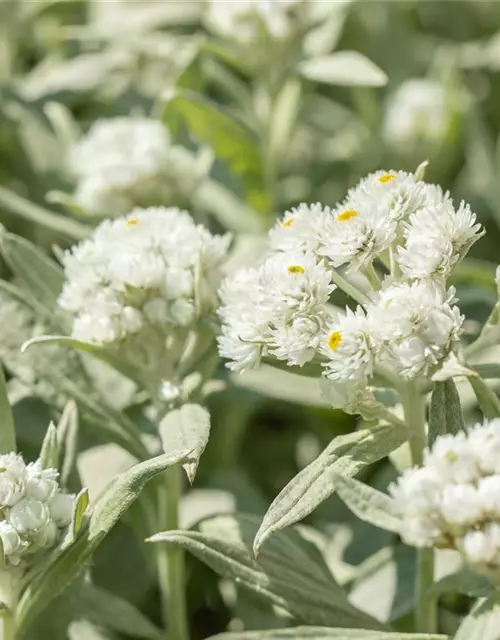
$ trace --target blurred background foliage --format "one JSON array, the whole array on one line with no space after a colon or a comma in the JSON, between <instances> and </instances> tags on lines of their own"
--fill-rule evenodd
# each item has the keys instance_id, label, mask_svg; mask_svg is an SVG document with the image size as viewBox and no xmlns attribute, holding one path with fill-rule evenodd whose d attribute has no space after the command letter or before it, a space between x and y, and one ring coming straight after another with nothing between
<instances>
[{"instance_id":1,"label":"blurred background foliage","mask_svg":"<svg viewBox=\"0 0 500 640\"><path fill-rule=\"evenodd\" d=\"M378 168L412 170L427 157L430 163L426 177L470 202L488 231L458 270L454 280L472 338L498 297L492 276L500 258L500 3L471 1L394 2L317 0L289 2L286 27L258 13L238 31L225 15L211 14L208 0L0 0L0 222L9 230L36 244L45 255L56 259L60 250L89 234L97 220L82 213L71 198L76 183L68 161L68 148L100 117L148 115L162 119L174 142L195 156L201 181L186 202L193 214L219 232L227 228L236 234L234 265L252 256L275 217L301 201L334 204L365 174ZM209 514L233 509L261 515L280 489L336 435L354 429L355 419L325 407L313 381L264 369L257 373L235 378L222 369L209 401L214 426L194 488L185 494L183 512L186 526ZM2 234L2 282L0 286L0 356L10 376L9 387L23 452L35 456L49 419L58 416L68 398L76 399L80 414L78 470L92 492L130 462L130 456L110 441L114 424L132 419L146 432L150 428L132 388L115 373L62 347L45 346L24 356L18 352L23 340L58 325L52 309L16 288L22 281L22 264L34 260L27 246L11 247ZM361 524L333 497L313 513L304 526L358 606L404 630L412 603L412 551L401 547L393 535ZM129 601L160 625L152 551L141 541L150 533L138 503L100 549L90 570L95 585ZM288 618L189 558L189 607L194 640L224 630L275 628L289 624ZM71 611L72 627L54 605L58 629L49 623L50 638L125 638L122 628L97 609L94 592ZM395 477L398 455L372 469L365 479L382 490ZM468 599L447 596L442 609L442 629L452 631ZM474 402L464 394L470 417L475 414ZM40 280L57 275L40 270ZM97 612L90 619L84 605Z\"/></svg>"}]
</instances>

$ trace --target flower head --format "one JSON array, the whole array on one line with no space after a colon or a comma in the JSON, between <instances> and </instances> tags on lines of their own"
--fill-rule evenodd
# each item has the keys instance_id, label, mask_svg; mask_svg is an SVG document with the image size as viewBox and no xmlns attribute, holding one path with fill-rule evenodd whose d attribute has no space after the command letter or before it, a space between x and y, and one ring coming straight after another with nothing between
<instances>
[{"instance_id":1,"label":"flower head","mask_svg":"<svg viewBox=\"0 0 500 640\"><path fill-rule=\"evenodd\" d=\"M187 201L201 179L193 157L182 147L172 146L167 131L160 121L146 118L118 117L96 121L86 136L71 149L70 161L73 172L78 180L75 196L76 203L89 213L104 216L116 216L125 214L136 206L144 206L182 203Z\"/></svg>"}]
</instances>

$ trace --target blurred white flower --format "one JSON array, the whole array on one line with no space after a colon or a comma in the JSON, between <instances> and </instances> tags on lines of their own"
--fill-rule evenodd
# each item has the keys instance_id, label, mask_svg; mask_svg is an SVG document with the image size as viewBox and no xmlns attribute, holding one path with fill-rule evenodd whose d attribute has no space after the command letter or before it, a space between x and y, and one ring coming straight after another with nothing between
<instances>
[{"instance_id":1,"label":"blurred white flower","mask_svg":"<svg viewBox=\"0 0 500 640\"><path fill-rule=\"evenodd\" d=\"M271 35L276 38L282 38L288 36L292 24L289 15L290 8L298 4L301 0L207 0L206 20L208 27L216 33L228 38L233 38L244 41L250 41L259 34L259 21L263 24Z\"/></svg>"},{"instance_id":2,"label":"blurred white flower","mask_svg":"<svg viewBox=\"0 0 500 640\"><path fill-rule=\"evenodd\" d=\"M483 464L483 450L478 447L479 442L486 443L497 453L500 449L500 418L473 426L469 432L442 436L437 439L432 450L426 452L423 467L407 470L390 489L403 522L401 534L406 543L416 546L444 546L458 549L469 563L482 570L499 570L500 563L500 474L494 470L485 471Z\"/></svg>"},{"instance_id":3,"label":"blurred white flower","mask_svg":"<svg viewBox=\"0 0 500 640\"><path fill-rule=\"evenodd\" d=\"M385 114L383 126L383 135L392 144L403 147L417 142L430 143L439 143L445 138L450 124L452 113L445 87L442 83L428 79L411 79L404 82L389 98Z\"/></svg>"},{"instance_id":4,"label":"blurred white flower","mask_svg":"<svg viewBox=\"0 0 500 640\"><path fill-rule=\"evenodd\" d=\"M331 273L310 253L277 253L264 262L258 269L244 269L223 283L220 293L222 305L219 311L222 322L222 335L219 339L219 349L222 356L232 361L227 365L232 369L241 371L258 365L262 356L271 354L294 365L302 365L314 357L328 317L326 305L330 294L335 287L331 282Z\"/></svg>"},{"instance_id":5,"label":"blurred white flower","mask_svg":"<svg viewBox=\"0 0 500 640\"><path fill-rule=\"evenodd\" d=\"M63 263L67 279L58 303L74 316L73 334L77 339L100 345L123 349L125 339L130 348L145 354L160 366L165 359L165 342L175 329L188 330L203 314L209 314L215 310L222 266L227 253L230 236L216 236L200 225L196 225L187 212L178 208L161 208L138 209L124 218L101 223L90 240L83 242L65 254Z\"/></svg>"},{"instance_id":6,"label":"blurred white flower","mask_svg":"<svg viewBox=\"0 0 500 640\"><path fill-rule=\"evenodd\" d=\"M118 117L111 119L103 119L95 122L88 133L74 147L70 153L71 168L78 180L74 201L85 211L92 214L111 217L125 214L135 207L178 203L187 201L193 193L201 178L194 157L184 148L172 145L167 131L160 121L146 118Z\"/></svg>"},{"instance_id":7,"label":"blurred white flower","mask_svg":"<svg viewBox=\"0 0 500 640\"><path fill-rule=\"evenodd\" d=\"M0 455L0 508L11 507L24 497L26 490L27 477L26 476L26 466L21 456L12 453Z\"/></svg>"}]
</instances>

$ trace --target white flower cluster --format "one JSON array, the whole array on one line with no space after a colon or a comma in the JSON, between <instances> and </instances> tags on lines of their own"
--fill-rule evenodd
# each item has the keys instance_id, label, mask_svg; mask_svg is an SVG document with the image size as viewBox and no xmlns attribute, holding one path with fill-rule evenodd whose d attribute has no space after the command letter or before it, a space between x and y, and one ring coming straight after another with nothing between
<instances>
[{"instance_id":1,"label":"white flower cluster","mask_svg":"<svg viewBox=\"0 0 500 640\"><path fill-rule=\"evenodd\" d=\"M454 299L454 289L446 289L446 277L482 232L470 207L462 203L457 210L449 196L436 185L428 184L405 172L379 171L370 175L349 192L344 203L333 208L321 205L302 205L288 212L270 232L271 256L258 269L246 269L224 282L221 292L222 337L219 342L221 355L230 360L229 367L241 371L258 365L263 356L273 356L292 365L301 365L314 359L324 365L324 375L336 385L334 395L344 398L343 404L349 404L369 382L377 365L390 366L398 375L408 378L432 375L446 358L459 338L463 319ZM328 303L338 269L370 275L375 259L386 270L391 263L391 273L368 294L363 294L366 301L355 310L337 313Z\"/></svg>"},{"instance_id":2,"label":"white flower cluster","mask_svg":"<svg viewBox=\"0 0 500 640\"><path fill-rule=\"evenodd\" d=\"M70 154L70 164L78 181L74 201L85 211L93 215L116 216L125 214L137 206L146 206L183 203L191 196L200 180L194 158L182 147L172 145L167 131L160 121L146 118L118 117L110 119L102 119L95 122L85 137L75 145Z\"/></svg>"},{"instance_id":3,"label":"white flower cluster","mask_svg":"<svg viewBox=\"0 0 500 640\"><path fill-rule=\"evenodd\" d=\"M81 243L65 254L63 261L66 281L58 304L74 315L73 337L102 346L123 347L123 340L136 337L141 349L146 350L149 343L159 359L164 357L165 341L175 328L190 328L202 315L211 313L217 304L217 290L220 283L222 265L226 257L230 237L213 235L201 225L196 225L188 213L175 208L136 209L126 217L102 222L94 232L92 238Z\"/></svg>"},{"instance_id":4,"label":"white flower cluster","mask_svg":"<svg viewBox=\"0 0 500 640\"><path fill-rule=\"evenodd\" d=\"M207 0L207 13L206 18L208 26L214 31L223 36L248 41L255 37L258 33L258 21L262 22L271 35L277 38L285 37L289 33L291 24L289 14L290 8L298 4L300 0L247 0L229 1L223 0Z\"/></svg>"},{"instance_id":5,"label":"white flower cluster","mask_svg":"<svg viewBox=\"0 0 500 640\"><path fill-rule=\"evenodd\" d=\"M390 97L388 102L384 120L383 129L384 137L392 144L403 147L420 142L429 144L443 142L450 126L453 114L452 104L445 87L441 82L435 80L423 78L416 78L404 82Z\"/></svg>"},{"instance_id":6,"label":"white flower cluster","mask_svg":"<svg viewBox=\"0 0 500 640\"><path fill-rule=\"evenodd\" d=\"M22 457L13 453L0 455L0 535L5 559L11 565L16 566L38 551L52 547L57 543L63 529L71 523L73 514L74 496L61 492L58 483L58 472L54 469L42 469L39 461L26 465Z\"/></svg>"},{"instance_id":7,"label":"white flower cluster","mask_svg":"<svg viewBox=\"0 0 500 640\"><path fill-rule=\"evenodd\" d=\"M407 470L390 489L403 521L402 537L409 544L420 547L450 547L458 549L469 563L481 568L500 569L500 418L481 424L477 424L466 433L442 436L437 439L431 451L425 453L424 466Z\"/></svg>"}]
</instances>

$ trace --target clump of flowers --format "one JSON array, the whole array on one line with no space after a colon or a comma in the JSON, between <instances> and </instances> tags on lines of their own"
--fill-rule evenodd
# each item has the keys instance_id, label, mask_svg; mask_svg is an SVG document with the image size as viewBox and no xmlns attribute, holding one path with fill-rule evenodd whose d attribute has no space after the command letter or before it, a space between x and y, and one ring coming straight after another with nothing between
<instances>
[{"instance_id":1,"label":"clump of flowers","mask_svg":"<svg viewBox=\"0 0 500 640\"><path fill-rule=\"evenodd\" d=\"M500 418L476 425L466 433L438 437L432 449L425 452L423 467L408 469L390 489L402 519L401 535L408 544L419 547L451 547L459 550L468 563L482 570L497 571L500 567Z\"/></svg>"},{"instance_id":2,"label":"clump of flowers","mask_svg":"<svg viewBox=\"0 0 500 640\"><path fill-rule=\"evenodd\" d=\"M222 336L219 341L221 355L229 359L228 367L240 371L260 365L262 358L282 360L293 366L313 362L323 367L323 375L334 388L325 393L334 405L354 410L360 397L367 403L367 390L378 370L385 369L406 380L433 376L453 352L460 338L463 317L455 303L454 290L445 284L452 270L483 232L469 206L463 203L456 207L449 195L438 186L426 183L417 175L399 171L378 171L365 178L347 194L345 201L332 207L320 204L302 205L288 212L270 232L271 256L257 268L247 269L226 280L221 289ZM330 304L329 297L337 285L358 302L357 308L340 311ZM348 279L355 276L356 286Z\"/></svg>"},{"instance_id":3,"label":"clump of flowers","mask_svg":"<svg viewBox=\"0 0 500 640\"><path fill-rule=\"evenodd\" d=\"M202 177L194 159L185 148L172 145L167 130L160 121L147 118L115 117L117 118L96 120L85 137L75 145L70 154L71 168L78 181L74 198L76 204L89 214L105 216L116 216L125 214L137 206L147 206L167 204L182 204L191 197Z\"/></svg>"},{"instance_id":4,"label":"clump of flowers","mask_svg":"<svg viewBox=\"0 0 500 640\"><path fill-rule=\"evenodd\" d=\"M66 253L63 260L66 282L59 300L59 305L73 315L73 336L79 340L112 349L129 358L152 375L168 368L167 352L174 358L180 355L179 351L188 332L203 318L213 313L218 301L217 291L221 280L223 264L226 258L230 237L213 235L201 225L196 225L188 213L176 208L151 208L136 210L124 217L114 220L106 220L99 225L91 238Z\"/></svg>"},{"instance_id":5,"label":"clump of flowers","mask_svg":"<svg viewBox=\"0 0 500 640\"><path fill-rule=\"evenodd\" d=\"M27 561L37 552L51 548L58 542L64 529L71 523L73 514L74 496L65 493L59 488L57 470L52 468L44 469L39 461L26 464L21 456L14 453L0 455L0 536L5 560L8 565L15 566Z\"/></svg>"}]
</instances>

